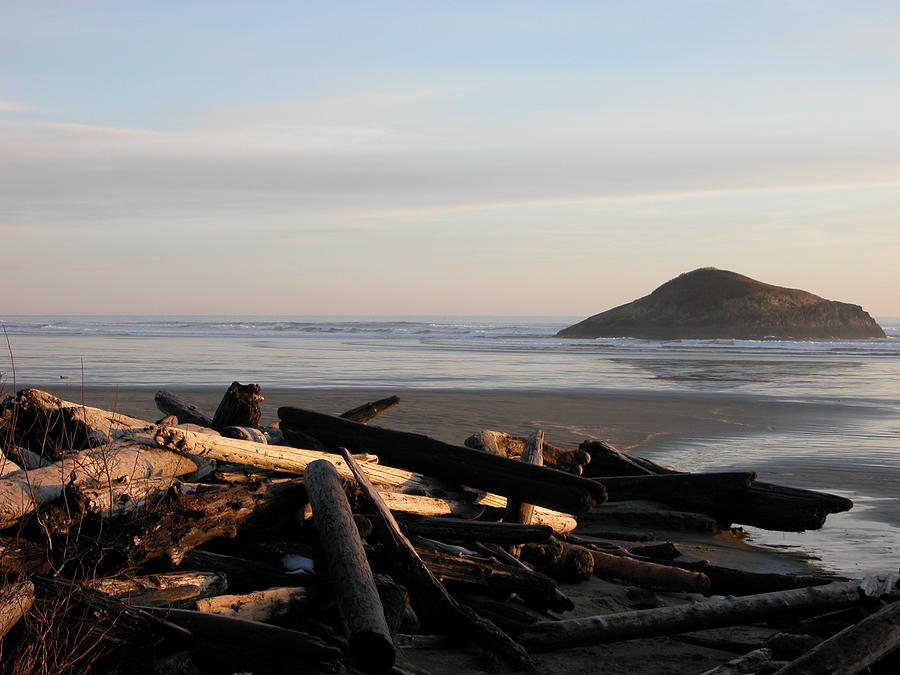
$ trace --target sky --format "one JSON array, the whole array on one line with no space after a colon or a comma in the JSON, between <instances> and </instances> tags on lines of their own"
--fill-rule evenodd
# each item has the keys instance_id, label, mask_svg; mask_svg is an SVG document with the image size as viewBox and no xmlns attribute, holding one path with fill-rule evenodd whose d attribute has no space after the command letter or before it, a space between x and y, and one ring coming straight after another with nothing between
<instances>
[{"instance_id":1,"label":"sky","mask_svg":"<svg viewBox=\"0 0 900 675\"><path fill-rule=\"evenodd\" d=\"M685 271L710 265L862 306L874 316L900 316L900 2L784 0L478 2L50 1L0 1L0 248L5 279L1 314L213 314L590 315L630 301Z\"/></svg>"}]
</instances>

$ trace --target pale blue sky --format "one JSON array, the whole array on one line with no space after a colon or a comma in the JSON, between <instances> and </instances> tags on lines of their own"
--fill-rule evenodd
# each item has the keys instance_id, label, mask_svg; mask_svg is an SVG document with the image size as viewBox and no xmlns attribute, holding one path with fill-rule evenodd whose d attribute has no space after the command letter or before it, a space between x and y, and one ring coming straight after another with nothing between
<instances>
[{"instance_id":1,"label":"pale blue sky","mask_svg":"<svg viewBox=\"0 0 900 675\"><path fill-rule=\"evenodd\" d=\"M900 2L886 2L254 2L0 2L0 219L7 286L1 313L592 314L637 297L683 271L710 265L862 305L876 316L900 315Z\"/></svg>"}]
</instances>

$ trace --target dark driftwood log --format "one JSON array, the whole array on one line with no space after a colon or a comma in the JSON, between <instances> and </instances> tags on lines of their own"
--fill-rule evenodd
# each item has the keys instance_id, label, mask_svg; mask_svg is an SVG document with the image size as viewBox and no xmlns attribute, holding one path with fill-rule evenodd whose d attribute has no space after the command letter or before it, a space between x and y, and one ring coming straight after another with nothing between
<instances>
[{"instance_id":1,"label":"dark driftwood log","mask_svg":"<svg viewBox=\"0 0 900 675\"><path fill-rule=\"evenodd\" d=\"M260 392L262 388L257 384L242 385L237 382L233 382L228 389L214 414L212 421L212 428L218 430L231 426L248 427L258 427L261 415L260 402L264 400Z\"/></svg>"},{"instance_id":2,"label":"dark driftwood log","mask_svg":"<svg viewBox=\"0 0 900 675\"><path fill-rule=\"evenodd\" d=\"M352 452L371 452L379 455L384 463L504 495L529 501L545 507L568 513L578 514L605 500L605 490L596 483L567 473L528 464L463 447L450 445L423 435L372 427L315 412L283 406L278 412L283 426L292 426L312 435L334 449L345 447Z\"/></svg>"},{"instance_id":3,"label":"dark driftwood log","mask_svg":"<svg viewBox=\"0 0 900 675\"><path fill-rule=\"evenodd\" d=\"M34 587L31 582L25 581L0 587L0 639L6 634L31 607L34 601Z\"/></svg>"},{"instance_id":4,"label":"dark driftwood log","mask_svg":"<svg viewBox=\"0 0 900 675\"><path fill-rule=\"evenodd\" d=\"M340 417L349 420L365 424L378 415L390 408L398 404L401 400L396 396L390 396L376 401L367 403L342 413Z\"/></svg>"},{"instance_id":5,"label":"dark driftwood log","mask_svg":"<svg viewBox=\"0 0 900 675\"><path fill-rule=\"evenodd\" d=\"M497 655L530 672L535 672L533 664L525 651L516 643L492 623L457 603L424 564L411 543L404 535L377 491L349 452L344 450L342 455L355 476L364 495L378 515L379 523L386 532L386 542L398 571L400 579L406 588L420 616L427 616L453 633L464 635L486 650Z\"/></svg>"},{"instance_id":6,"label":"dark driftwood log","mask_svg":"<svg viewBox=\"0 0 900 675\"><path fill-rule=\"evenodd\" d=\"M514 458L522 455L527 442L527 438L514 436L504 432L489 430L483 430L468 437L464 442L465 447L487 451L501 456ZM544 465L579 475L583 473L584 466L590 462L590 455L582 450L569 450L550 444L545 441L542 448Z\"/></svg>"},{"instance_id":7,"label":"dark driftwood log","mask_svg":"<svg viewBox=\"0 0 900 675\"><path fill-rule=\"evenodd\" d=\"M307 467L304 477L317 526L329 576L338 608L356 666L366 672L385 673L393 666L396 656L379 596L340 476L330 462L318 459Z\"/></svg>"},{"instance_id":8,"label":"dark driftwood log","mask_svg":"<svg viewBox=\"0 0 900 675\"><path fill-rule=\"evenodd\" d=\"M830 585L727 599L715 599L693 604L596 616L535 624L517 639L532 650L548 650L664 635L743 624L775 616L780 617L812 611L821 611L854 605L858 600L858 582L837 582Z\"/></svg>"},{"instance_id":9,"label":"dark driftwood log","mask_svg":"<svg viewBox=\"0 0 900 675\"><path fill-rule=\"evenodd\" d=\"M561 581L571 583L585 581L591 577L594 567L594 560L592 552L583 547L565 542L555 538L547 542L534 544L525 544L522 548L521 559L534 565L542 572Z\"/></svg>"},{"instance_id":10,"label":"dark driftwood log","mask_svg":"<svg viewBox=\"0 0 900 675\"><path fill-rule=\"evenodd\" d=\"M303 575L290 575L280 566L261 561L248 560L228 555L195 549L185 554L182 560L181 568L196 569L225 574L228 580L229 589L242 592L272 587L303 584L306 580Z\"/></svg>"},{"instance_id":11,"label":"dark driftwood log","mask_svg":"<svg viewBox=\"0 0 900 675\"><path fill-rule=\"evenodd\" d=\"M528 592L523 595L521 591L516 591L530 607L539 611L551 611L559 613L572 610L575 606L571 599L559 590L556 583L552 578L535 571L510 553L498 545L490 544L476 544L475 548L487 555L493 557L502 563L525 572L530 576L536 577L550 590L545 599L537 603L533 601L534 596L529 597Z\"/></svg>"},{"instance_id":12,"label":"dark driftwood log","mask_svg":"<svg viewBox=\"0 0 900 675\"><path fill-rule=\"evenodd\" d=\"M778 675L798 675L810 673L838 673L850 675L863 671L900 646L900 600L888 605L854 625L834 635L785 667L778 671Z\"/></svg>"},{"instance_id":13,"label":"dark driftwood log","mask_svg":"<svg viewBox=\"0 0 900 675\"><path fill-rule=\"evenodd\" d=\"M544 434L542 430L536 430L526 441L521 454L520 461L537 466L543 465ZM503 520L508 523L519 523L525 525L532 523L534 505L517 499L509 499L507 505ZM520 543L514 543L509 548L511 555L518 557L521 550Z\"/></svg>"},{"instance_id":14,"label":"dark driftwood log","mask_svg":"<svg viewBox=\"0 0 900 675\"><path fill-rule=\"evenodd\" d=\"M217 649L234 650L238 652L249 652L256 656L261 656L260 652L266 652L278 663L296 663L298 672L335 672L341 658L340 650L309 634L259 622L189 610L144 608L151 613L188 630L202 642L210 643ZM244 668L248 664L240 663Z\"/></svg>"},{"instance_id":15,"label":"dark driftwood log","mask_svg":"<svg viewBox=\"0 0 900 675\"><path fill-rule=\"evenodd\" d=\"M180 424L190 423L205 427L212 427L212 416L208 413L173 393L165 390L158 390L154 397L155 403L158 409L167 415L174 415Z\"/></svg>"},{"instance_id":16,"label":"dark driftwood log","mask_svg":"<svg viewBox=\"0 0 900 675\"><path fill-rule=\"evenodd\" d=\"M641 499L667 502L667 499L682 500L686 493L695 493L704 496L711 495L720 495L744 491L751 486L757 475L755 472L720 472L718 473L679 473L633 476L611 476L594 478L606 487L609 501L619 501Z\"/></svg>"},{"instance_id":17,"label":"dark driftwood log","mask_svg":"<svg viewBox=\"0 0 900 675\"><path fill-rule=\"evenodd\" d=\"M442 541L473 541L492 542L504 544L519 544L545 541L553 535L553 529L545 525L529 525L514 523L469 520L443 517L400 517L399 519L404 529L412 534Z\"/></svg>"},{"instance_id":18,"label":"dark driftwood log","mask_svg":"<svg viewBox=\"0 0 900 675\"><path fill-rule=\"evenodd\" d=\"M700 593L708 592L711 584L708 577L702 573L689 571L678 567L661 565L624 556L591 550L594 561L593 575L604 579L620 581L630 584L670 591Z\"/></svg>"},{"instance_id":19,"label":"dark driftwood log","mask_svg":"<svg viewBox=\"0 0 900 675\"><path fill-rule=\"evenodd\" d=\"M783 531L801 531L820 528L828 515L849 510L853 505L851 500L832 494L777 485L755 480L748 489L725 493L706 494L688 491L653 497L674 507L709 514L723 524L736 523ZM591 454L591 476L664 475L686 475L639 457L627 456L603 441L585 441L580 447Z\"/></svg>"}]
</instances>

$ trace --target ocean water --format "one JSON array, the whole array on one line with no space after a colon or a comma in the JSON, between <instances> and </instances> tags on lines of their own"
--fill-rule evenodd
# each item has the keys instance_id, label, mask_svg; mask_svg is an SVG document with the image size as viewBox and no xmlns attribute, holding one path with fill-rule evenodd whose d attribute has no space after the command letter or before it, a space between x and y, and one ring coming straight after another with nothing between
<instances>
[{"instance_id":1,"label":"ocean water","mask_svg":"<svg viewBox=\"0 0 900 675\"><path fill-rule=\"evenodd\" d=\"M801 341L558 339L553 334L584 317L460 317L184 316L0 316L7 343L0 350L0 388L10 391L15 381L38 385L59 384L61 378L89 385L131 387L224 386L234 380L259 382L265 387L305 388L444 389L665 392L742 397L797 412L766 433L709 438L699 434L676 439L674 464L684 470L754 469L764 473L767 480L846 494L857 502L850 514L831 517L823 530L798 536L750 531L751 538L763 545L814 551L826 568L849 574L896 569L900 561L900 318L878 319L889 336L883 340Z\"/></svg>"}]
</instances>

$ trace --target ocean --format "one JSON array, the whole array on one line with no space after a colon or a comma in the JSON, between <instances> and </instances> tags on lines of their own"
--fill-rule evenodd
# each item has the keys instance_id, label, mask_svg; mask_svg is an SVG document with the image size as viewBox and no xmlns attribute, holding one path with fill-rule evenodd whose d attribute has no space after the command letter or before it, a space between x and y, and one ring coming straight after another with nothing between
<instances>
[{"instance_id":1,"label":"ocean","mask_svg":"<svg viewBox=\"0 0 900 675\"><path fill-rule=\"evenodd\" d=\"M896 568L900 562L900 318L879 318L887 339L845 341L556 339L554 333L584 317L80 316L6 316L1 319L8 345L0 356L0 388L10 392L17 383L51 386L63 381L124 388L224 387L234 380L276 388L317 389L569 391L591 391L714 396L763 404L791 412L765 433L706 436L702 430L667 442L677 468L685 470L751 469L763 472L768 480L845 494L857 503L851 514L832 515L824 529L799 535L750 531L750 537L761 545L811 550L827 569L850 574Z\"/></svg>"}]
</instances>

